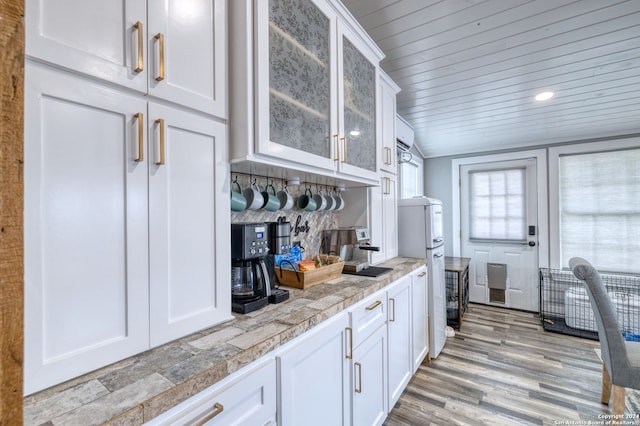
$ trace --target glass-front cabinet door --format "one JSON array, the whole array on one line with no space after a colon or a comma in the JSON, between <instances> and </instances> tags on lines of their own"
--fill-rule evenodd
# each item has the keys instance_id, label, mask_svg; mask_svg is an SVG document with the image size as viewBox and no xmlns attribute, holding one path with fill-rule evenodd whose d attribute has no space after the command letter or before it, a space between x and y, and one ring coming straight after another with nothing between
<instances>
[{"instance_id":1,"label":"glass-front cabinet door","mask_svg":"<svg viewBox=\"0 0 640 426\"><path fill-rule=\"evenodd\" d=\"M338 29L338 80L339 142L339 170L344 173L373 179L377 179L378 166L377 161L376 89L378 85L377 76L377 59L364 42L347 27L339 24Z\"/></svg>"},{"instance_id":2,"label":"glass-front cabinet door","mask_svg":"<svg viewBox=\"0 0 640 426\"><path fill-rule=\"evenodd\" d=\"M379 183L377 153L376 90L378 83L377 65L381 57L366 36L359 35L343 20L329 0L269 0L255 1L256 23L255 44L256 141L255 146L257 152L279 160L283 163L292 162Z\"/></svg>"},{"instance_id":3,"label":"glass-front cabinet door","mask_svg":"<svg viewBox=\"0 0 640 426\"><path fill-rule=\"evenodd\" d=\"M293 161L334 171L337 162L336 139L331 131L337 127L335 84L337 68L335 59L336 15L323 0L270 0L256 2L257 12L257 64L256 68L257 118L257 148L259 152L280 158L285 161Z\"/></svg>"}]
</instances>

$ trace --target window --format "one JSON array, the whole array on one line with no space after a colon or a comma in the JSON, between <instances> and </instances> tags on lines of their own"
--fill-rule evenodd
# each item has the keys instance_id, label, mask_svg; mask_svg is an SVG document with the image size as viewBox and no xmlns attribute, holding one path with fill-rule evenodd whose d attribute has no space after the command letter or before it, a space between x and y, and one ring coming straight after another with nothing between
<instances>
[{"instance_id":1,"label":"window","mask_svg":"<svg viewBox=\"0 0 640 426\"><path fill-rule=\"evenodd\" d=\"M566 266L570 258L577 256L587 259L599 270L617 272L640 273L640 148L614 151L567 154L559 156L558 162L559 194L559 226L561 263Z\"/></svg>"},{"instance_id":2,"label":"window","mask_svg":"<svg viewBox=\"0 0 640 426\"><path fill-rule=\"evenodd\" d=\"M525 168L485 171L469 172L470 203L469 228L469 239L476 240L526 241L526 211Z\"/></svg>"},{"instance_id":3,"label":"window","mask_svg":"<svg viewBox=\"0 0 640 426\"><path fill-rule=\"evenodd\" d=\"M410 161L401 163L399 166L400 178L400 189L401 187L400 196L402 198L411 198L415 196L423 195L423 168L422 159L415 156Z\"/></svg>"}]
</instances>

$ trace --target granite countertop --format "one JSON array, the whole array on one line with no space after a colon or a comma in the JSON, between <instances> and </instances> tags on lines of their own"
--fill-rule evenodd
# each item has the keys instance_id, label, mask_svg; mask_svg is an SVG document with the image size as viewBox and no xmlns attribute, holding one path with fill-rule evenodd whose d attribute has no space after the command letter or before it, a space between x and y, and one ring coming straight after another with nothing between
<instances>
[{"instance_id":1,"label":"granite countertop","mask_svg":"<svg viewBox=\"0 0 640 426\"><path fill-rule=\"evenodd\" d=\"M231 320L153 349L24 398L24 425L31 425L131 425L142 424L217 382L389 284L425 264L424 259L398 257L376 266L391 267L392 271L377 278L343 275L335 279L304 290L287 288L290 292L289 300L245 315L235 314Z\"/></svg>"}]
</instances>

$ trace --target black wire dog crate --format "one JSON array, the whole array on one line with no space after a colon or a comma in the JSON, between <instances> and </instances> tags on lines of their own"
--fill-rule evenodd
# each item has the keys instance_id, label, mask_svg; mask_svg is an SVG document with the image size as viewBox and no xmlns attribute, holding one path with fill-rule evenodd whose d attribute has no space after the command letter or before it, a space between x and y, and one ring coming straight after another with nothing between
<instances>
[{"instance_id":1,"label":"black wire dog crate","mask_svg":"<svg viewBox=\"0 0 640 426\"><path fill-rule=\"evenodd\" d=\"M541 268L539 272L540 286L540 315L544 330L598 340L597 327L584 282L576 278L571 271ZM621 330L626 340L640 340L640 276L600 273L602 280L615 305Z\"/></svg>"}]
</instances>

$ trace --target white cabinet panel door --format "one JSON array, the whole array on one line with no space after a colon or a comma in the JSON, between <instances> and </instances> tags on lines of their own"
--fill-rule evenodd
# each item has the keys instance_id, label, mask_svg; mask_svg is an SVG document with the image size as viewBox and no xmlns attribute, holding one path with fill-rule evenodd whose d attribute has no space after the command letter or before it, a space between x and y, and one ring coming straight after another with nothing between
<instances>
[{"instance_id":1,"label":"white cabinet panel door","mask_svg":"<svg viewBox=\"0 0 640 426\"><path fill-rule=\"evenodd\" d=\"M147 91L147 68L146 5L145 0L26 0L26 55L56 64L72 71L86 74L143 92Z\"/></svg>"},{"instance_id":2,"label":"white cabinet panel door","mask_svg":"<svg viewBox=\"0 0 640 426\"><path fill-rule=\"evenodd\" d=\"M387 395L387 326L382 326L353 351L352 376L352 407L353 425L381 425L388 414Z\"/></svg>"},{"instance_id":3,"label":"white cabinet panel door","mask_svg":"<svg viewBox=\"0 0 640 426\"><path fill-rule=\"evenodd\" d=\"M170 410L146 423L147 426L194 425L253 425L257 426L270 425L275 425L276 409L276 367L273 358L255 362L245 369L236 377L229 377L192 397Z\"/></svg>"},{"instance_id":4,"label":"white cabinet panel door","mask_svg":"<svg viewBox=\"0 0 640 426\"><path fill-rule=\"evenodd\" d=\"M149 54L149 94L226 119L226 2L222 0L199 0L181 1L155 0L149 2L148 36Z\"/></svg>"},{"instance_id":5,"label":"white cabinet panel door","mask_svg":"<svg viewBox=\"0 0 640 426\"><path fill-rule=\"evenodd\" d=\"M380 170L395 175L397 174L396 135L396 95L400 88L382 71L379 71L379 78L378 115L378 123L381 140L381 149L378 150L379 156L378 162Z\"/></svg>"},{"instance_id":6,"label":"white cabinet panel door","mask_svg":"<svg viewBox=\"0 0 640 426\"><path fill-rule=\"evenodd\" d=\"M397 181L395 176L383 173L383 175L380 180L380 186L369 188L369 218L371 238L371 245L380 247L380 251L376 252L371 252L371 263L376 264L398 256L398 242L397 188Z\"/></svg>"},{"instance_id":7,"label":"white cabinet panel door","mask_svg":"<svg viewBox=\"0 0 640 426\"><path fill-rule=\"evenodd\" d=\"M138 125L137 113L146 113L146 101L61 72L45 70L39 65L27 64L25 96L25 393L30 393L142 351L148 347L148 292L147 167L145 162L134 161L138 145Z\"/></svg>"},{"instance_id":8,"label":"white cabinet panel door","mask_svg":"<svg viewBox=\"0 0 640 426\"><path fill-rule=\"evenodd\" d=\"M370 259L372 264L377 264L386 260L385 251L384 252L385 242L385 198L383 194L383 189L384 179L381 179L381 185L368 188L369 194L369 214L370 242L372 246L382 247L380 251L370 251L371 255ZM394 227L398 227L396 223Z\"/></svg>"},{"instance_id":9,"label":"white cabinet panel door","mask_svg":"<svg viewBox=\"0 0 640 426\"><path fill-rule=\"evenodd\" d=\"M149 103L149 222L151 334L151 345L155 346L220 322L230 316L229 251L225 241L229 242L228 227L216 227L216 223L228 223L229 198L217 194L226 194L227 177L226 152L226 127L216 121L175 109Z\"/></svg>"},{"instance_id":10,"label":"white cabinet panel door","mask_svg":"<svg viewBox=\"0 0 640 426\"><path fill-rule=\"evenodd\" d=\"M388 346L389 402L388 406L392 407L396 403L412 376L412 368L411 319L411 276L405 276L399 280L388 289L388 306L389 311L388 330Z\"/></svg>"},{"instance_id":11,"label":"white cabinet panel door","mask_svg":"<svg viewBox=\"0 0 640 426\"><path fill-rule=\"evenodd\" d=\"M428 299L427 294L428 290L427 283L427 271L426 267L422 267L411 275L412 281L412 350L413 368L412 372L415 373L419 367L429 351L428 332Z\"/></svg>"},{"instance_id":12,"label":"white cabinet panel door","mask_svg":"<svg viewBox=\"0 0 640 426\"><path fill-rule=\"evenodd\" d=\"M280 391L279 424L284 426L309 425L350 425L349 361L346 357L347 353L345 331L349 324L347 314L342 314L328 324L323 324L319 330L313 330L301 341L289 350L278 356L278 362L280 374Z\"/></svg>"},{"instance_id":13,"label":"white cabinet panel door","mask_svg":"<svg viewBox=\"0 0 640 426\"><path fill-rule=\"evenodd\" d=\"M394 176L390 175L382 178L382 182L384 217L384 239L382 249L385 254L385 259L388 260L398 256L398 231L397 196L397 180Z\"/></svg>"}]
</instances>

